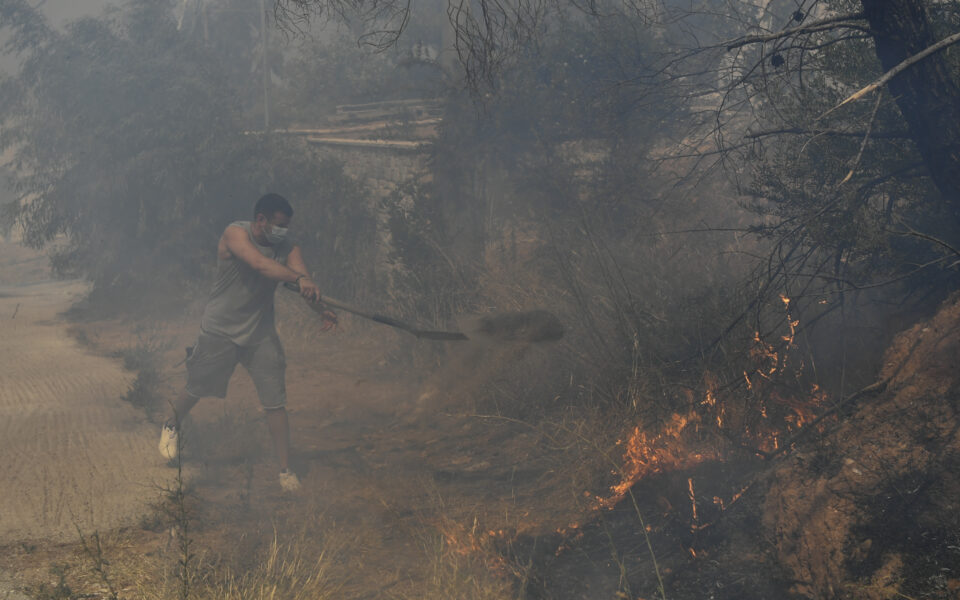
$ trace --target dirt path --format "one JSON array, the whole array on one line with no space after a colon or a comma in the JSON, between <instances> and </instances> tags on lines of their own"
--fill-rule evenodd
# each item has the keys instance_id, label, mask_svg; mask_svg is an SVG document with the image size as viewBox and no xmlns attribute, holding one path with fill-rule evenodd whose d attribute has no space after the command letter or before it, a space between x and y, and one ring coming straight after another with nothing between
<instances>
[{"instance_id":1,"label":"dirt path","mask_svg":"<svg viewBox=\"0 0 960 600\"><path fill-rule=\"evenodd\" d=\"M485 552L511 531L527 530L532 510L542 528L552 531L569 517L534 508L571 497L569 488L556 473L557 463L540 450L537 433L513 422L465 417L476 410L458 392L499 369L505 360L523 361L520 349L494 360L469 363L470 378L457 377L442 394L423 396L422 378L433 382L435 367L414 368L389 363L389 353L411 341L386 327L364 331L346 318L337 332L320 336L315 316L293 297L279 296L279 329L288 354L287 389L293 448L291 462L304 484L302 494L285 496L277 484L277 469L253 384L242 369L237 369L226 400L206 399L195 408L184 434L191 536L197 551L229 564L250 566L251 557L262 557L273 539L293 544L306 554L331 551L332 580L343 582L338 598L465 598L461 588L482 577L492 589L507 589L508 580L467 555L477 547ZM92 350L76 342L59 316L85 289L79 282L50 282L39 261L17 247L0 243L0 485L16 493L0 495L0 550L0 567L18 579L7 585L0 569L0 594L51 580L48 565L69 563L72 589L96 589L97 583L81 581L90 573L89 560L75 543L77 527L107 534L112 576L129 589L139 584L143 565L153 574L169 573L178 559L169 516L149 504L158 499L158 484L174 476L155 448L158 426L148 424L143 411L122 400L134 376L104 354L127 347L135 324L117 318L69 325L90 341ZM196 336L196 315L186 314L148 327L158 346L164 384L158 397L165 398L183 382L182 350Z\"/></svg>"},{"instance_id":2,"label":"dirt path","mask_svg":"<svg viewBox=\"0 0 960 600\"><path fill-rule=\"evenodd\" d=\"M85 290L81 282L42 280L42 259L11 244L0 242L0 445L0 509L0 546L27 540L75 541L78 527L87 531L108 529L136 521L158 494L156 486L170 476L154 446L155 428L146 425L142 413L121 400L132 377L115 361L89 353L69 336L58 316Z\"/></svg>"}]
</instances>

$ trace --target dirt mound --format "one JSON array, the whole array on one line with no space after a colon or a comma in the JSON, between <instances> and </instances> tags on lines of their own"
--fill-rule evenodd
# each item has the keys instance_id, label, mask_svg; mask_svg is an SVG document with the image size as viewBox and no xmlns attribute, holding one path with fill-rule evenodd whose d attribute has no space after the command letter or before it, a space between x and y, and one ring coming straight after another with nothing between
<instances>
[{"instance_id":1,"label":"dirt mound","mask_svg":"<svg viewBox=\"0 0 960 600\"><path fill-rule=\"evenodd\" d=\"M900 334L886 353L880 379L887 387L881 395L858 401L841 420L839 425L815 444L798 450L773 472L766 501L764 524L773 534L780 561L794 574L796 592L804 597L875 599L899 597L956 598L960 592L960 441L960 297L952 297L933 318Z\"/></svg>"}]
</instances>

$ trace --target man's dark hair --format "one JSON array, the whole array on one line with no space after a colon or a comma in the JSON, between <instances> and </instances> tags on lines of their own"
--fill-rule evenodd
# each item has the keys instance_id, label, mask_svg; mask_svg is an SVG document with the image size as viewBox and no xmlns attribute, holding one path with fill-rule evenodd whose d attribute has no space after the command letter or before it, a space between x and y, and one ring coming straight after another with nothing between
<instances>
[{"instance_id":1,"label":"man's dark hair","mask_svg":"<svg viewBox=\"0 0 960 600\"><path fill-rule=\"evenodd\" d=\"M278 194L272 193L268 193L261 197L256 203L254 213L254 219L258 215L262 214L269 219L273 217L275 213L280 212L292 218L293 214L293 209L287 200Z\"/></svg>"}]
</instances>

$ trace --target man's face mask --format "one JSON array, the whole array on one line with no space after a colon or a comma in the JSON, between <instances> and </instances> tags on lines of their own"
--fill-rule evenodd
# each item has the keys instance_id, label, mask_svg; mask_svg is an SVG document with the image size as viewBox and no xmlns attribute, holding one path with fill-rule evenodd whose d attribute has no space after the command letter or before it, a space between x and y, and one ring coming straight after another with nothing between
<instances>
[{"instance_id":1,"label":"man's face mask","mask_svg":"<svg viewBox=\"0 0 960 600\"><path fill-rule=\"evenodd\" d=\"M266 238L269 243L274 245L282 243L287 238L288 228L275 225L269 225L264 232Z\"/></svg>"}]
</instances>

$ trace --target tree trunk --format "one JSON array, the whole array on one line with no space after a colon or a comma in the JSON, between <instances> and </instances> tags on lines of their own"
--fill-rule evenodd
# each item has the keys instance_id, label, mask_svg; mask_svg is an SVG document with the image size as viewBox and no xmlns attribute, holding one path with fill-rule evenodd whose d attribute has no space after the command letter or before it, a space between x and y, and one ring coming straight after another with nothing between
<instances>
[{"instance_id":1,"label":"tree trunk","mask_svg":"<svg viewBox=\"0 0 960 600\"><path fill-rule=\"evenodd\" d=\"M888 86L908 126L911 135L936 186L960 221L960 76L942 51L922 60L891 80ZM873 31L877 55L885 72L938 41L932 33L924 0L861 0L868 21Z\"/></svg>"}]
</instances>

